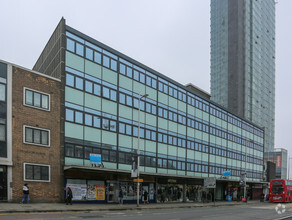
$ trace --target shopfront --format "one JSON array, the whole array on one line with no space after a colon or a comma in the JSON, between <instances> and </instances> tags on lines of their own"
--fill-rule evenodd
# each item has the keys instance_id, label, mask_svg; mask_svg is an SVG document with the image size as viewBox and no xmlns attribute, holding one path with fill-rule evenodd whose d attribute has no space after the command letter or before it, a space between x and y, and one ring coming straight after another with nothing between
<instances>
[{"instance_id":1,"label":"shopfront","mask_svg":"<svg viewBox=\"0 0 292 220\"><path fill-rule=\"evenodd\" d=\"M137 185L130 176L130 174L122 173L107 172L103 171L81 170L75 169L73 170L67 170L65 173L65 188L70 187L72 191L73 195L73 202L82 202L105 203L118 203L118 198L120 189L122 189L124 203L137 203ZM156 186L154 177L144 176L140 176L144 180L140 187L140 202L143 203L143 194L146 190L148 194L148 202L153 204L156 200Z\"/></svg>"}]
</instances>

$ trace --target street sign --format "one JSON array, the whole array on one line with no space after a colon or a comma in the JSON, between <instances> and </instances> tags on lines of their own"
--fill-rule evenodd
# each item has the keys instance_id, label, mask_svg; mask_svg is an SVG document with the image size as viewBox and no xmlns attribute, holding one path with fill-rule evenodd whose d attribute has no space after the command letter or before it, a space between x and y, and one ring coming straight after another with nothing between
<instances>
[{"instance_id":1,"label":"street sign","mask_svg":"<svg viewBox=\"0 0 292 220\"><path fill-rule=\"evenodd\" d=\"M231 175L231 172L229 171L224 171L223 173L223 177L227 177Z\"/></svg>"},{"instance_id":2,"label":"street sign","mask_svg":"<svg viewBox=\"0 0 292 220\"><path fill-rule=\"evenodd\" d=\"M207 188L216 188L216 178L214 177L207 177L209 178L205 178L204 181L204 187Z\"/></svg>"},{"instance_id":3,"label":"street sign","mask_svg":"<svg viewBox=\"0 0 292 220\"><path fill-rule=\"evenodd\" d=\"M142 180L144 179L133 179L134 182L139 182L139 183L144 181Z\"/></svg>"}]
</instances>

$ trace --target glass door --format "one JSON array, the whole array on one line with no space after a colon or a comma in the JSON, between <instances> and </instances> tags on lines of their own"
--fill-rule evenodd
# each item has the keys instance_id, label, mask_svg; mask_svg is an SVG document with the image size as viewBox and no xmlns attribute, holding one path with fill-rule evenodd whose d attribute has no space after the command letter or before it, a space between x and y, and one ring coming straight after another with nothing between
<instances>
[{"instance_id":1,"label":"glass door","mask_svg":"<svg viewBox=\"0 0 292 220\"><path fill-rule=\"evenodd\" d=\"M119 190L118 183L114 181L109 181L107 186L107 202L110 203L116 203L118 202L118 198Z\"/></svg>"}]
</instances>

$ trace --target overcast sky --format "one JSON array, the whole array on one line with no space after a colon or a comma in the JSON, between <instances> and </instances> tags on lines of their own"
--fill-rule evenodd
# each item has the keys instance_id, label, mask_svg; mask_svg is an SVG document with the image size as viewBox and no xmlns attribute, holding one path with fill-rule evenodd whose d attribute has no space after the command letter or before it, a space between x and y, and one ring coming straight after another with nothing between
<instances>
[{"instance_id":1,"label":"overcast sky","mask_svg":"<svg viewBox=\"0 0 292 220\"><path fill-rule=\"evenodd\" d=\"M31 69L62 16L66 19L68 25L121 52L173 79L183 84L191 83L210 93L210 0L90 0L79 1L75 0L17 0L1 1L0 18L1 23L0 40L0 59L20 65ZM276 127L275 146L287 149L292 152L291 138L292 120L291 108L292 56L291 24L292 20L292 0L278 0L276 7Z\"/></svg>"}]
</instances>

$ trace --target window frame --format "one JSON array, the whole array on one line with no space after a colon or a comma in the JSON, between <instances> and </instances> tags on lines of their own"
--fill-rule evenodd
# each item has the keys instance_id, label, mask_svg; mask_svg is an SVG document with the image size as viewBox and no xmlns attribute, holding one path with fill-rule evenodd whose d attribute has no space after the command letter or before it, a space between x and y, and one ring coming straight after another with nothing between
<instances>
[{"instance_id":1,"label":"window frame","mask_svg":"<svg viewBox=\"0 0 292 220\"><path fill-rule=\"evenodd\" d=\"M39 182L51 182L51 166L49 164L45 164L29 163L23 163L23 179L24 181ZM48 167L48 180L40 180L30 179L26 179L26 165L38 166L47 167Z\"/></svg>"},{"instance_id":2,"label":"window frame","mask_svg":"<svg viewBox=\"0 0 292 220\"><path fill-rule=\"evenodd\" d=\"M23 125L23 143L25 144L39 146L47 147L51 147L51 145L49 144L51 144L50 140L51 134L49 129L47 129L36 127L31 126L27 125ZM34 130L45 131L49 132L48 133L48 145L40 144L31 142L27 142L26 139L26 128L30 128Z\"/></svg>"},{"instance_id":3,"label":"window frame","mask_svg":"<svg viewBox=\"0 0 292 220\"><path fill-rule=\"evenodd\" d=\"M50 107L50 103L51 99L50 94L36 90L26 87L23 87L23 105L28 107L35 108L41 110L47 111L51 111ZM34 105L32 105L26 104L26 92L27 90L33 92L33 94L35 93L39 93L41 96L41 98L43 94L44 95L48 96L48 108L46 109L47 108L38 107ZM42 104L42 101L41 102Z\"/></svg>"}]
</instances>

